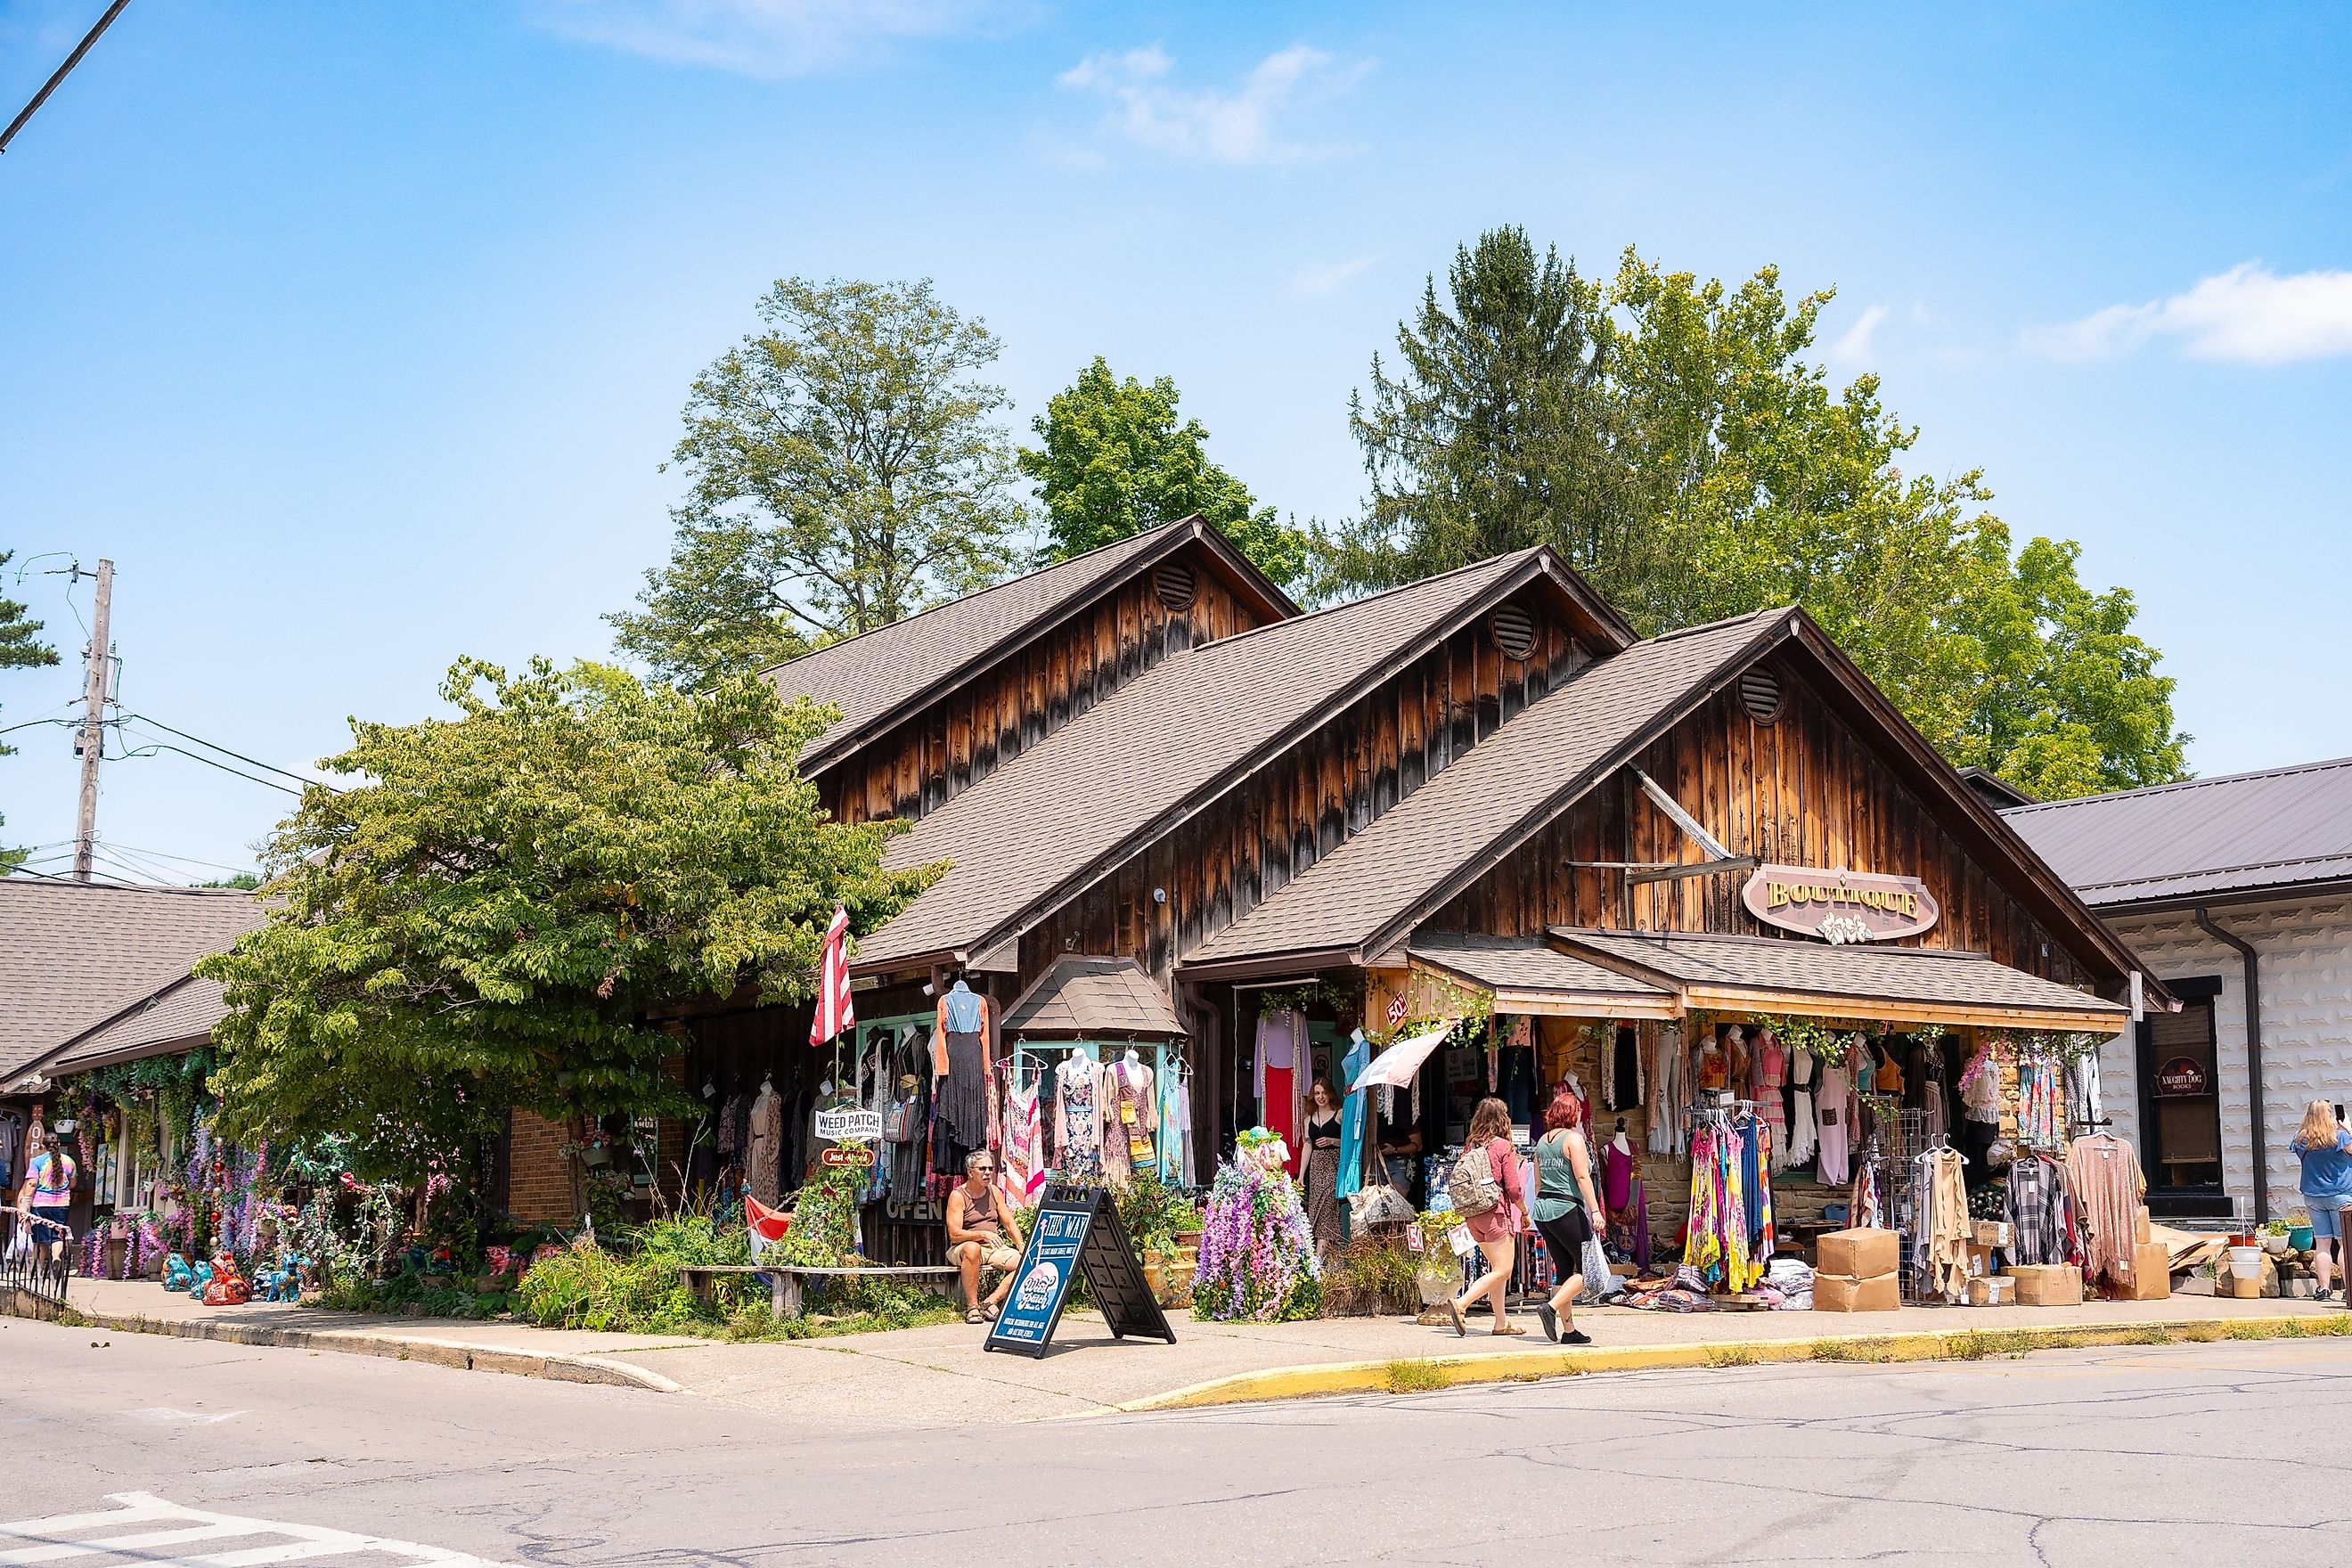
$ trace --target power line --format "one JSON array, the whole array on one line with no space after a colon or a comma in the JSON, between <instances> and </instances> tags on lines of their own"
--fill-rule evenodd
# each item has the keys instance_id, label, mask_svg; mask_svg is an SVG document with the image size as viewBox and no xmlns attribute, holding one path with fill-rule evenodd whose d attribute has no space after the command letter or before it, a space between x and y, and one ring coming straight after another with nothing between
<instances>
[{"instance_id":1,"label":"power line","mask_svg":"<svg viewBox=\"0 0 2352 1568\"><path fill-rule=\"evenodd\" d=\"M0 153L5 153L6 146L83 58L125 7L129 0L113 0L107 10L65 60L43 85L31 100L0 135Z\"/></svg>"},{"instance_id":2,"label":"power line","mask_svg":"<svg viewBox=\"0 0 2352 1568\"><path fill-rule=\"evenodd\" d=\"M343 793L306 775L279 768L169 726L142 714L126 712L117 722L134 721L163 731L247 764L297 782L305 785L319 784L335 793Z\"/></svg>"},{"instance_id":3,"label":"power line","mask_svg":"<svg viewBox=\"0 0 2352 1568\"><path fill-rule=\"evenodd\" d=\"M305 791L275 781L248 773L206 756L160 742L150 742L134 750L122 752L124 759L151 756L165 752L175 753L247 781L299 797Z\"/></svg>"},{"instance_id":4,"label":"power line","mask_svg":"<svg viewBox=\"0 0 2352 1568\"><path fill-rule=\"evenodd\" d=\"M252 868L222 864L190 857L138 847L121 845L113 841L103 841L121 850L161 860L184 864L236 874L251 871Z\"/></svg>"}]
</instances>

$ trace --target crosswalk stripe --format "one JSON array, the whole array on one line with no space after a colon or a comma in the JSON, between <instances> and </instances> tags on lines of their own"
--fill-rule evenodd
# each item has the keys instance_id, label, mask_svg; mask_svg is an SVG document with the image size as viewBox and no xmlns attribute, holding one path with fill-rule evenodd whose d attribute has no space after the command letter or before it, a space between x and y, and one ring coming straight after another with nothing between
<instances>
[{"instance_id":1,"label":"crosswalk stripe","mask_svg":"<svg viewBox=\"0 0 2352 1568\"><path fill-rule=\"evenodd\" d=\"M0 1568L30 1568L34 1565L117 1553L135 1556L138 1568L262 1568L318 1559L371 1553L405 1559L415 1568L519 1568L447 1549L325 1527L260 1520L177 1506L149 1492L110 1494L116 1509L0 1522L0 1542L18 1541L37 1543L0 1552ZM241 1537L274 1538L267 1542L197 1555L153 1552L151 1549ZM88 1530L168 1521L173 1528L61 1540Z\"/></svg>"}]
</instances>

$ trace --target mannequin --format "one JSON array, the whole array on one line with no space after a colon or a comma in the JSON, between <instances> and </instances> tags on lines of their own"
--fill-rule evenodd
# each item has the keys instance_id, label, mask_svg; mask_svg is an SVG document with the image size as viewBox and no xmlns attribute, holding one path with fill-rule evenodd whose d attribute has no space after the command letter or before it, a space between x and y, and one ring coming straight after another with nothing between
<instances>
[{"instance_id":1,"label":"mannequin","mask_svg":"<svg viewBox=\"0 0 2352 1568\"><path fill-rule=\"evenodd\" d=\"M988 999L971 991L961 977L938 1001L933 1038L935 1092L940 1117L947 1122L951 1141L965 1151L990 1146L988 1078L995 1054L993 1009Z\"/></svg>"},{"instance_id":2,"label":"mannequin","mask_svg":"<svg viewBox=\"0 0 2352 1568\"><path fill-rule=\"evenodd\" d=\"M1102 1078L1102 1165L1112 1187L1123 1190L1136 1166L1150 1166L1154 1152L1153 1135L1157 1127L1155 1076L1135 1049L1130 1048L1107 1069Z\"/></svg>"},{"instance_id":3,"label":"mannequin","mask_svg":"<svg viewBox=\"0 0 2352 1568\"><path fill-rule=\"evenodd\" d=\"M1308 1067L1307 1018L1301 1012L1287 1008L1271 1008L1259 1015L1253 1087L1260 1102L1262 1124L1283 1139L1287 1150L1303 1149L1303 1141L1297 1136ZM1297 1175L1298 1162L1295 1155L1287 1162L1292 1174Z\"/></svg>"},{"instance_id":4,"label":"mannequin","mask_svg":"<svg viewBox=\"0 0 2352 1568\"><path fill-rule=\"evenodd\" d=\"M752 1195L763 1205L773 1205L779 1202L781 1180L780 1161L782 1132L782 1108L770 1076L764 1076L751 1110L749 1145L746 1154L747 1184Z\"/></svg>"},{"instance_id":5,"label":"mannequin","mask_svg":"<svg viewBox=\"0 0 2352 1568\"><path fill-rule=\"evenodd\" d=\"M1800 1047L1790 1052L1789 1077L1791 1092L1791 1108L1789 1123L1789 1137L1784 1150L1787 1165L1793 1167L1813 1161L1819 1149L1813 1107L1814 1060L1809 1050Z\"/></svg>"},{"instance_id":6,"label":"mannequin","mask_svg":"<svg viewBox=\"0 0 2352 1568\"><path fill-rule=\"evenodd\" d=\"M1767 1027L1756 1032L1749 1078L1751 1098L1758 1101L1759 1112L1769 1130L1773 1170L1785 1170L1790 1163L1782 1089L1787 1075L1787 1057L1776 1035Z\"/></svg>"}]
</instances>

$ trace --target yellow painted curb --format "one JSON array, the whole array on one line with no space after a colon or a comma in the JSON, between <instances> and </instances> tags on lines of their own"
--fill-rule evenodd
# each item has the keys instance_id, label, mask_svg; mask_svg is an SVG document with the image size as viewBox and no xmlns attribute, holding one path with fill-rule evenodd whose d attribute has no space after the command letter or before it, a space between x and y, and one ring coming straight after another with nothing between
<instances>
[{"instance_id":1,"label":"yellow painted curb","mask_svg":"<svg viewBox=\"0 0 2352 1568\"><path fill-rule=\"evenodd\" d=\"M1328 1395L1414 1392L1481 1384L1535 1381L1599 1373L1730 1367L1801 1363L1881 1363L1978 1359L2049 1350L2352 1335L2352 1316L2338 1314L2207 1318L1952 1331L1834 1335L1815 1338L1609 1348L1580 1347L1299 1366L1230 1375L1117 1405L1121 1413L1139 1413Z\"/></svg>"}]
</instances>

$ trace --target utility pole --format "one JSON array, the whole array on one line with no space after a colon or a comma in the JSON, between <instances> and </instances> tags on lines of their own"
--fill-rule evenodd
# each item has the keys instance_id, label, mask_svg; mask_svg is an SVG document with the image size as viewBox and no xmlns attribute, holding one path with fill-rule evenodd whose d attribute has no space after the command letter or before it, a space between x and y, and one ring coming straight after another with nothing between
<instances>
[{"instance_id":1,"label":"utility pole","mask_svg":"<svg viewBox=\"0 0 2352 1568\"><path fill-rule=\"evenodd\" d=\"M96 573L96 598L91 637L86 657L85 713L77 746L82 760L78 828L73 874L76 880L88 883L92 876L100 763L102 752L106 703L110 684L110 616L113 566L110 560L100 559Z\"/></svg>"}]
</instances>

